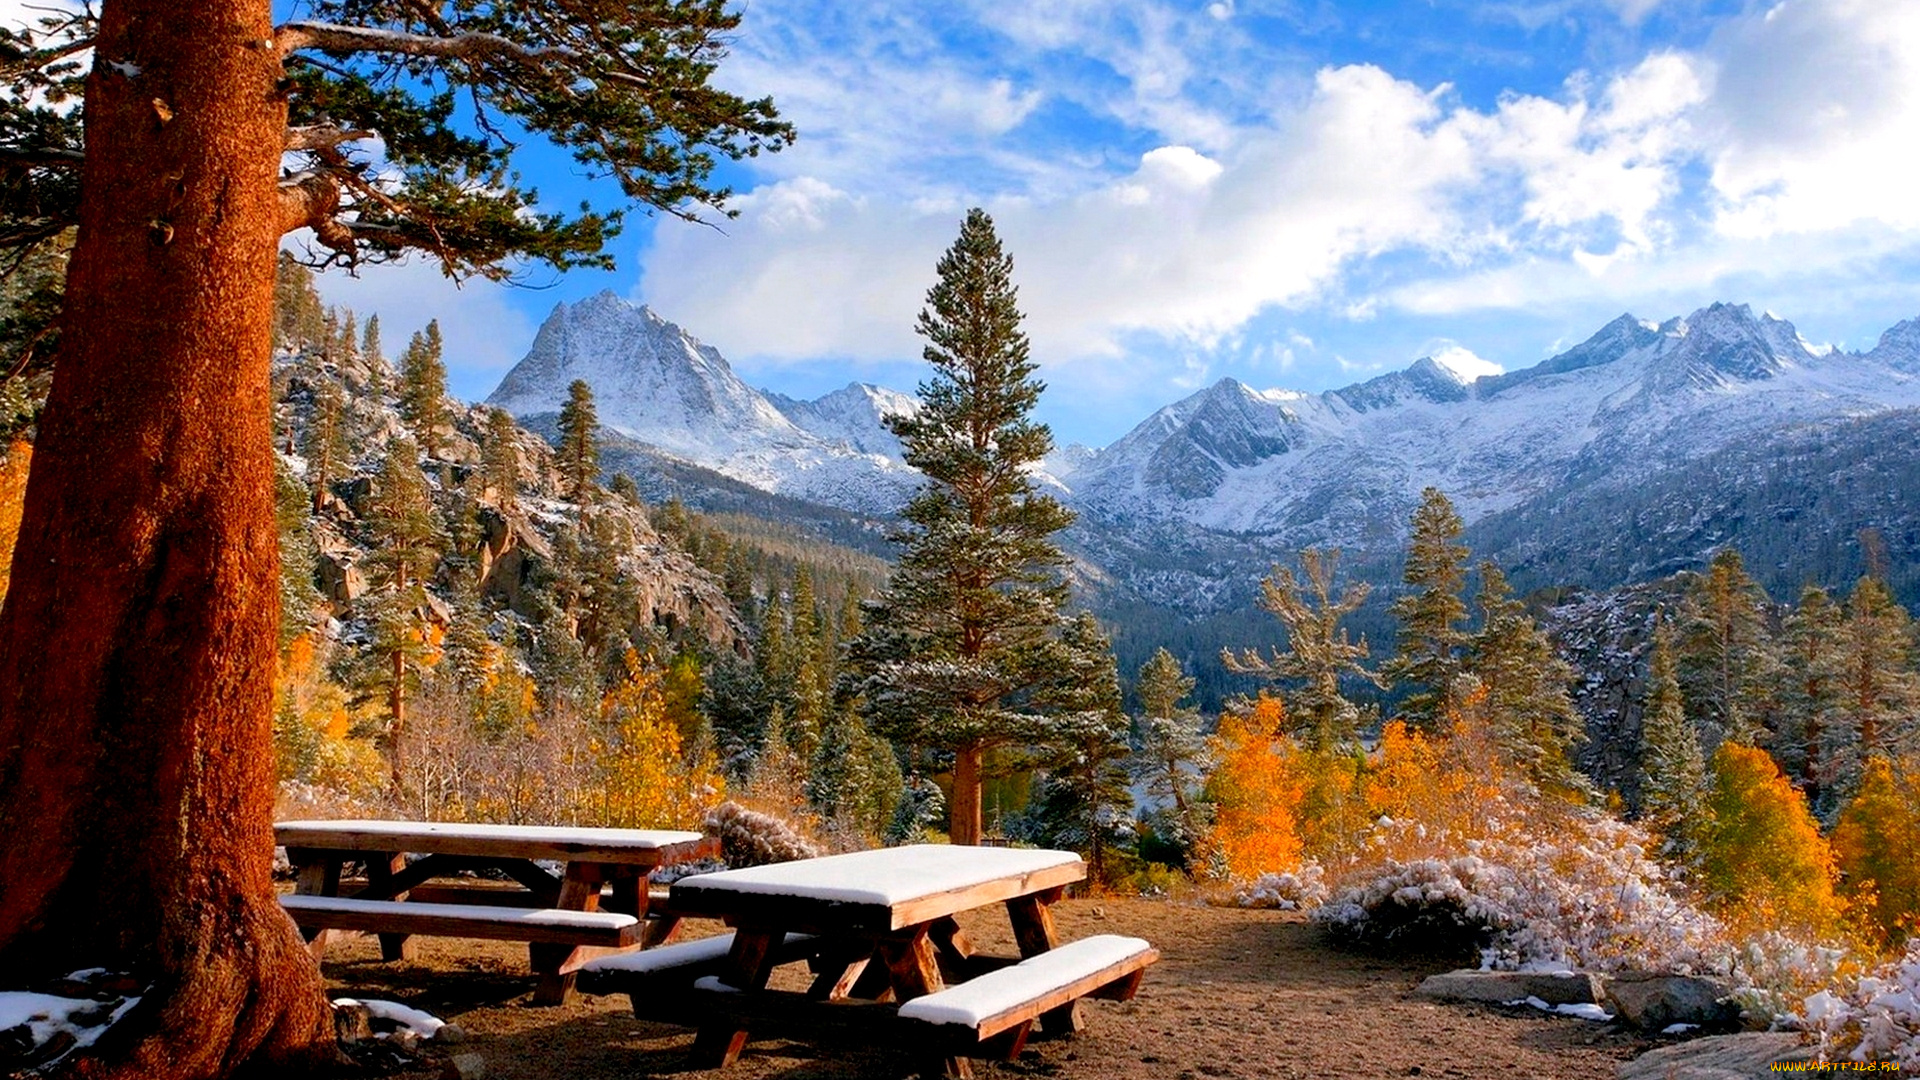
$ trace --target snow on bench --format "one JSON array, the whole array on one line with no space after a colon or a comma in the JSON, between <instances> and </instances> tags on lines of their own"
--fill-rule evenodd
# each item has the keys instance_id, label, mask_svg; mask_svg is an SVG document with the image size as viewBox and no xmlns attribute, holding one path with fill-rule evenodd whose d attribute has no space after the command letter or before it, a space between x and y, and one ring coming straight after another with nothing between
<instances>
[{"instance_id":1,"label":"snow on bench","mask_svg":"<svg viewBox=\"0 0 1920 1080\"><path fill-rule=\"evenodd\" d=\"M1119 996L1130 997L1138 979L1128 979L1158 959L1158 952L1144 939L1115 935L1099 935L1072 942L952 987L902 1004L897 1015L935 1025L958 1025L971 1029L982 1041L1108 986L1125 981Z\"/></svg>"},{"instance_id":2,"label":"snow on bench","mask_svg":"<svg viewBox=\"0 0 1920 1080\"><path fill-rule=\"evenodd\" d=\"M642 921L631 915L612 912L522 908L384 900L367 900L306 894L286 894L278 899L297 925L305 929L329 929L610 947L625 947L641 941Z\"/></svg>"}]
</instances>

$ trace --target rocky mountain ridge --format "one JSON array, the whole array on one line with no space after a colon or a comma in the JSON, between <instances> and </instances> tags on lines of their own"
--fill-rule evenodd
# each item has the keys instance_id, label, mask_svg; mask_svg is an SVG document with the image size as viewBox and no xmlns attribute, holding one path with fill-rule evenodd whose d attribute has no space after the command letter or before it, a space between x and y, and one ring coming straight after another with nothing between
<instances>
[{"instance_id":1,"label":"rocky mountain ridge","mask_svg":"<svg viewBox=\"0 0 1920 1080\"><path fill-rule=\"evenodd\" d=\"M1352 571L1391 587L1408 515L1426 485L1451 496L1478 542L1475 554L1579 575L1580 568L1540 556L1538 537L1604 511L1704 460L1735 461L1716 474L1722 486L1745 483L1737 468L1767 470L1767 447L1804 444L1807 432L1920 407L1920 318L1891 327L1867 352L1845 352L1808 343L1788 321L1735 304L1717 304L1657 323L1622 314L1570 349L1528 369L1474 378L1433 357L1350 386L1319 393L1254 388L1229 378L1161 409L1104 449L1065 447L1050 458L1042 478L1082 514L1068 540L1095 581L1193 616L1247 605L1266 566L1309 545L1342 547ZM907 395L857 383L811 403L751 390L714 350L646 309L604 294L554 311L529 353L490 399L523 417L555 411L572 377L593 383L605 425L629 443L636 469L703 468L757 490L880 517L899 507L917 480L883 418L914 407ZM1755 526L1750 520L1685 531L1665 520L1637 565L1667 573ZM1712 521L1719 503L1716 491L1671 492ZM1836 529L1879 524L1846 519Z\"/></svg>"}]
</instances>

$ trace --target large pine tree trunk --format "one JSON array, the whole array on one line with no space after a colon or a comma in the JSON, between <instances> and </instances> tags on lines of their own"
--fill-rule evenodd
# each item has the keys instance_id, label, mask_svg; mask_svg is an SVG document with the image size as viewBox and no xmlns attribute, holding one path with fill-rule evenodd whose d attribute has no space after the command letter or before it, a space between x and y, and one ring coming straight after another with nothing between
<instances>
[{"instance_id":1,"label":"large pine tree trunk","mask_svg":"<svg viewBox=\"0 0 1920 1080\"><path fill-rule=\"evenodd\" d=\"M270 699L278 609L268 373L274 257L280 229L275 180L285 119L267 0L105 0L86 101L86 181L54 386L40 427L10 591L0 615L0 983L11 988L92 965L132 973L151 987L137 1007L65 1071L76 1076L197 1077L275 1071L332 1058L331 1027L317 969L272 895Z\"/></svg>"},{"instance_id":2,"label":"large pine tree trunk","mask_svg":"<svg viewBox=\"0 0 1920 1080\"><path fill-rule=\"evenodd\" d=\"M978 845L983 837L981 800L984 750L978 743L970 743L956 749L949 820L949 838L951 843L958 845Z\"/></svg>"}]
</instances>

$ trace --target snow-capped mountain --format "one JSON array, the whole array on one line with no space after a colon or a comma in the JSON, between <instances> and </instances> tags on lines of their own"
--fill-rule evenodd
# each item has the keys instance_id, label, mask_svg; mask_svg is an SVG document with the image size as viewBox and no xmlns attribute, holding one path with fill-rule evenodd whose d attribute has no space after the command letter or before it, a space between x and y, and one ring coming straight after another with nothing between
<instances>
[{"instance_id":1,"label":"snow-capped mountain","mask_svg":"<svg viewBox=\"0 0 1920 1080\"><path fill-rule=\"evenodd\" d=\"M1309 543L1365 548L1398 535L1423 486L1447 491L1467 522L1573 486L1626 484L1680 461L1801 424L1920 405L1920 325L1903 322L1866 355L1812 347L1787 322L1734 305L1718 304L1657 325L1622 315L1581 344L1531 369L1471 380L1429 359L1368 382L1319 394L1256 390L1228 379L1154 414L1073 478L1077 503L1103 520L1171 519L1227 533L1272 535L1290 545Z\"/></svg>"},{"instance_id":2,"label":"snow-capped mountain","mask_svg":"<svg viewBox=\"0 0 1920 1080\"><path fill-rule=\"evenodd\" d=\"M523 419L558 413L576 378L592 387L601 425L653 449L772 493L869 513L890 513L902 503L920 478L900 460L899 442L883 424L884 416L917 408L913 399L883 388L856 383L810 403L764 394L741 381L719 352L643 306L634 305L607 291L574 304L558 304L538 332L528 354L505 377L487 401Z\"/></svg>"},{"instance_id":3,"label":"snow-capped mountain","mask_svg":"<svg viewBox=\"0 0 1920 1080\"><path fill-rule=\"evenodd\" d=\"M1852 423L1920 407L1920 318L1894 326L1866 353L1812 346L1787 322L1740 305L1717 304L1658 324L1623 314L1574 347L1526 370L1487 375L1448 356L1426 357L1399 371L1325 393L1253 388L1229 378L1161 409L1107 448L1060 447L1035 477L1081 512L1069 539L1088 569L1142 600L1191 613L1244 609L1267 567L1309 545L1340 546L1352 572L1392 586L1409 515L1426 485L1446 491L1467 522L1474 552L1505 564L1523 586L1668 571L1704 557L1715 544L1751 539L1813 505L1811 494L1768 495L1767 477L1782 475L1781 455L1831 463L1860 459L1852 445L1882 428ZM742 383L719 353L648 310L606 294L555 309L530 350L489 399L521 417L551 418L576 377L593 385L602 423L615 431L608 467L655 474L651 488L698 496L702 475L744 485L714 505L734 505L750 490L875 516L896 512L919 482L884 419L918 408L907 395L859 382L810 402L763 393ZM1829 532L1876 525L1864 498L1820 504ZM1782 576L1805 572L1789 557L1777 569Z\"/></svg>"},{"instance_id":4,"label":"snow-capped mountain","mask_svg":"<svg viewBox=\"0 0 1920 1080\"><path fill-rule=\"evenodd\" d=\"M841 443L860 453L878 455L897 461L901 459L903 451L900 441L886 425L887 418L917 414L920 407L918 399L877 385L856 382L813 401L798 400L776 393L767 393L767 399L796 425L828 441Z\"/></svg>"}]
</instances>

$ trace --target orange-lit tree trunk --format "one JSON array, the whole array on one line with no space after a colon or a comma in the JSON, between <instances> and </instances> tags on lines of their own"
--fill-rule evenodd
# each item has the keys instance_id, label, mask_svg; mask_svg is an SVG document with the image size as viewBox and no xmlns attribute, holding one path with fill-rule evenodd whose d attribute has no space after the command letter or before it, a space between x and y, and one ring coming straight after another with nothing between
<instances>
[{"instance_id":1,"label":"orange-lit tree trunk","mask_svg":"<svg viewBox=\"0 0 1920 1080\"><path fill-rule=\"evenodd\" d=\"M982 839L983 829L982 796L984 750L980 743L972 742L956 748L949 819L949 841L957 845L979 845Z\"/></svg>"},{"instance_id":2,"label":"orange-lit tree trunk","mask_svg":"<svg viewBox=\"0 0 1920 1080\"><path fill-rule=\"evenodd\" d=\"M133 974L151 989L96 1047L63 1063L67 1075L160 1077L279 1073L329 1059L335 1052L319 972L272 895L270 692L278 614L268 374L274 253L282 229L275 178L286 116L267 0L105 0L86 100L86 170L80 228L70 267L59 362L34 454L11 587L0 615L0 982L11 988L92 965Z\"/></svg>"}]
</instances>

